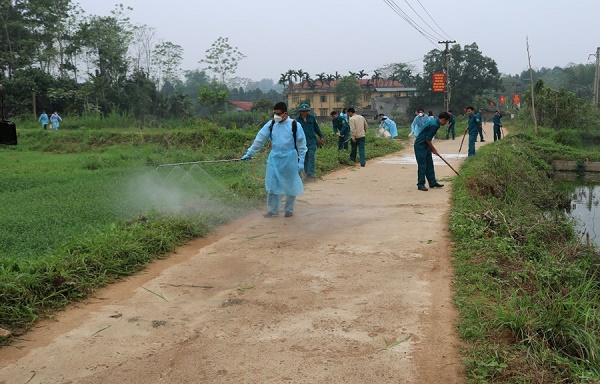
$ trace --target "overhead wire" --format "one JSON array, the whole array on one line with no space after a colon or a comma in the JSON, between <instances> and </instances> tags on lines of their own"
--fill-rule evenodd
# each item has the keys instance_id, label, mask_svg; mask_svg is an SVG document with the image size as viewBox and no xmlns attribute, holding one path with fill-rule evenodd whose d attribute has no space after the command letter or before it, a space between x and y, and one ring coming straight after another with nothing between
<instances>
[{"instance_id":1,"label":"overhead wire","mask_svg":"<svg viewBox=\"0 0 600 384\"><path fill-rule=\"evenodd\" d=\"M418 26L412 19L409 15L404 12L395 2L394 0L384 0L385 3L397 14L403 19L418 32L422 35L433 45L437 48L436 40L435 36L432 35Z\"/></svg>"},{"instance_id":2,"label":"overhead wire","mask_svg":"<svg viewBox=\"0 0 600 384\"><path fill-rule=\"evenodd\" d=\"M417 1L421 7L437 27L442 33L439 32L421 17L420 13L406 0L404 0L408 6L431 31L427 30L414 21L410 16L399 7L394 0L383 0L391 9L428 40L433 45L438 48L438 40L442 40L446 38L442 34L449 36L439 25L425 8L422 3L418 0Z\"/></svg>"},{"instance_id":3,"label":"overhead wire","mask_svg":"<svg viewBox=\"0 0 600 384\"><path fill-rule=\"evenodd\" d=\"M419 18L430 30L437 35L436 39L443 39L443 36L436 31L435 32L434 28L429 25L426 20L422 18L419 12L413 8L413 6L407 1L409 0L404 0L405 2L409 7Z\"/></svg>"},{"instance_id":4,"label":"overhead wire","mask_svg":"<svg viewBox=\"0 0 600 384\"><path fill-rule=\"evenodd\" d=\"M417 1L421 7L429 17L434 23L443 33L449 40L454 40L454 39L450 37L450 36L433 18L425 8L422 4L420 0L417 0Z\"/></svg>"}]
</instances>

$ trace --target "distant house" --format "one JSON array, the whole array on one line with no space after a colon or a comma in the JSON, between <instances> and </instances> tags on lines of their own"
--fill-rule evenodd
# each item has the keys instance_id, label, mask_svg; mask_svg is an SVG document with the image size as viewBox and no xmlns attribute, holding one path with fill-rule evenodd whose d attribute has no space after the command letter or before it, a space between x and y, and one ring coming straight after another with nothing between
<instances>
[{"instance_id":1,"label":"distant house","mask_svg":"<svg viewBox=\"0 0 600 384\"><path fill-rule=\"evenodd\" d=\"M371 79L357 79L357 83L364 92L357 106L351 106L361 110L369 110L374 112L374 114L381 113L388 114L393 110L398 110L405 111L408 104L408 98L415 95L416 88L406 87L398 81L386 79L375 80ZM318 79L310 83L304 81L294 85L286 91L287 95L287 103L289 108L296 108L302 103L308 101L315 115L323 117L329 116L330 112L334 110L339 111L344 108L352 107L343 104L341 96L334 91L337 80L321 83Z\"/></svg>"},{"instance_id":2,"label":"distant house","mask_svg":"<svg viewBox=\"0 0 600 384\"><path fill-rule=\"evenodd\" d=\"M254 103L253 102L239 101L228 101L228 105L229 103L233 107L233 111L236 112L250 111Z\"/></svg>"}]
</instances>

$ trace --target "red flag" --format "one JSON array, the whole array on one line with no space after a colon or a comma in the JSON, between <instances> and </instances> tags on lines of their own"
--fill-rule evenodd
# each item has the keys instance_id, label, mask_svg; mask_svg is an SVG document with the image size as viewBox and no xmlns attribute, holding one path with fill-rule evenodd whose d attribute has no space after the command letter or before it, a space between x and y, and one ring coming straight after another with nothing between
<instances>
[{"instance_id":1,"label":"red flag","mask_svg":"<svg viewBox=\"0 0 600 384\"><path fill-rule=\"evenodd\" d=\"M500 103L503 104L505 103L506 99L507 98L503 95L501 95L500 98Z\"/></svg>"}]
</instances>

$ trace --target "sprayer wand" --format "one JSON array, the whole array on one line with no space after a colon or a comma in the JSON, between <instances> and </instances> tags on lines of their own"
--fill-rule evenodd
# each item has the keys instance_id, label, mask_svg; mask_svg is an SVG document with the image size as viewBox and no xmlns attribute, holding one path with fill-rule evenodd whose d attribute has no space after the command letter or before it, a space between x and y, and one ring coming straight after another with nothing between
<instances>
[{"instance_id":1,"label":"sprayer wand","mask_svg":"<svg viewBox=\"0 0 600 384\"><path fill-rule=\"evenodd\" d=\"M237 159L233 159L213 160L198 161L190 162L173 163L169 164L161 164L156 167L156 169L160 168L161 167L171 166L186 165L193 164L210 163L231 162L240 161L243 159L235 158Z\"/></svg>"}]
</instances>

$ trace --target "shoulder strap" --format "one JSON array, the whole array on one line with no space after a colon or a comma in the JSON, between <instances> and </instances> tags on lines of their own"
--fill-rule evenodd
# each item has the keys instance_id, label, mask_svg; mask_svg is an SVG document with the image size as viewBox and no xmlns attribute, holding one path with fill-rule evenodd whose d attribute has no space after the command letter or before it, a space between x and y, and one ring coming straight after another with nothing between
<instances>
[{"instance_id":1,"label":"shoulder strap","mask_svg":"<svg viewBox=\"0 0 600 384\"><path fill-rule=\"evenodd\" d=\"M292 130L294 141L294 146L296 151L298 151L297 146L296 140L297 136L297 122L294 118L294 120L292 120ZM272 140L272 132L275 121L273 120L271 120L270 128L270 132L271 138Z\"/></svg>"},{"instance_id":2,"label":"shoulder strap","mask_svg":"<svg viewBox=\"0 0 600 384\"><path fill-rule=\"evenodd\" d=\"M296 140L297 134L297 121L295 120L293 120L292 125L292 130L294 142L294 146L296 151L298 152Z\"/></svg>"}]
</instances>

